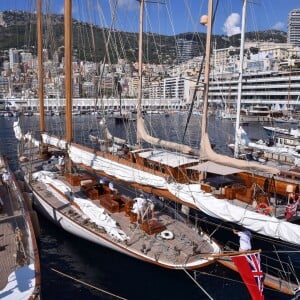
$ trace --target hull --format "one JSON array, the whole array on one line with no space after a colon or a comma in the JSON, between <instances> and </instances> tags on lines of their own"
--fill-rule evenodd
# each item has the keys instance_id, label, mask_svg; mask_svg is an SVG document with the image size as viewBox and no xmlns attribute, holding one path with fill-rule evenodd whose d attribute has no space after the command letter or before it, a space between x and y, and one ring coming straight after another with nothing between
<instances>
[{"instance_id":1,"label":"hull","mask_svg":"<svg viewBox=\"0 0 300 300\"><path fill-rule=\"evenodd\" d=\"M200 235L194 226L188 225L187 220L183 218L174 218L174 212L167 210L159 214L159 220L147 213L141 223L136 223L135 216L131 207L134 201L127 197L111 192L108 186L104 186L100 193L100 185L94 176L87 172L74 175L59 175L55 172L45 171L37 171L32 174L33 181L29 181L29 176L25 174L25 179L34 196L34 202L38 210L54 223L69 233L98 245L145 262L169 269L197 269L213 263L214 259L201 258L197 256L192 242L181 252L182 241L180 237L185 236L190 241L194 242L201 247L201 251L209 253L220 253L220 247L206 234ZM32 168L40 170L45 161L42 157L37 156ZM25 160L21 165L24 172L28 169L29 160ZM163 254L159 251L162 247L166 249ZM157 208L162 205L157 201ZM174 257L174 251L178 252Z\"/></svg>"}]
</instances>

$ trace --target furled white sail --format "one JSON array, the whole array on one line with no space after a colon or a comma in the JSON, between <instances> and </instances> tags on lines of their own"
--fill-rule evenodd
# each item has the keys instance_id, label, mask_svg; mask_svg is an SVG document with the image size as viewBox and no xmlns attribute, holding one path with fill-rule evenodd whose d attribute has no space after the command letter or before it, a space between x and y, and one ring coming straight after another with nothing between
<instances>
[{"instance_id":1,"label":"furled white sail","mask_svg":"<svg viewBox=\"0 0 300 300\"><path fill-rule=\"evenodd\" d=\"M21 128L20 129L20 124L19 119L13 123L13 127L15 134L15 136L20 142L23 138L24 141L27 141L31 143L35 146L37 147L39 146L39 142L38 140L34 138L33 134L29 133L23 134Z\"/></svg>"},{"instance_id":2,"label":"furled white sail","mask_svg":"<svg viewBox=\"0 0 300 300\"><path fill-rule=\"evenodd\" d=\"M237 159L227 156L215 153L212 149L210 143L207 133L205 133L202 137L201 141L200 158L202 160L206 160L215 162L222 165L233 167L246 170L262 172L272 174L278 174L280 171L276 168L256 163Z\"/></svg>"},{"instance_id":3,"label":"furled white sail","mask_svg":"<svg viewBox=\"0 0 300 300\"><path fill-rule=\"evenodd\" d=\"M144 120L142 118L138 118L137 121L137 129L139 137L152 145L161 147L162 148L166 148L175 150L182 153L189 154L195 154L195 149L191 148L191 147L186 145L173 142L159 139L149 135L146 131L144 124Z\"/></svg>"},{"instance_id":4,"label":"furled white sail","mask_svg":"<svg viewBox=\"0 0 300 300\"><path fill-rule=\"evenodd\" d=\"M67 149L67 142L63 139L58 138L54 136L52 136L48 134L44 133L43 135L42 133L42 139L43 143L47 144L52 145L59 148L60 149Z\"/></svg>"},{"instance_id":5,"label":"furled white sail","mask_svg":"<svg viewBox=\"0 0 300 300\"><path fill-rule=\"evenodd\" d=\"M13 123L13 127L15 135L15 137L18 138L16 139L20 141L21 140L23 136L21 128L20 129L19 119Z\"/></svg>"},{"instance_id":6,"label":"furled white sail","mask_svg":"<svg viewBox=\"0 0 300 300\"><path fill-rule=\"evenodd\" d=\"M83 218L88 218L99 226L103 227L107 233L114 237L118 240L123 241L130 238L122 231L118 228L115 220L110 217L107 213L105 213L104 209L97 206L92 202L80 197L76 196L72 196L72 200L80 207L80 212ZM33 179L40 181L47 185L47 189L57 197L60 201L68 203L62 195L55 191L54 187L61 192L70 198L70 188L60 180L53 177L53 173L46 171L39 171L32 174Z\"/></svg>"},{"instance_id":7,"label":"furled white sail","mask_svg":"<svg viewBox=\"0 0 300 300\"><path fill-rule=\"evenodd\" d=\"M110 140L117 144L122 145L122 144L126 144L127 141L124 139L123 139L113 136L112 135L106 126L104 130L105 138L106 140Z\"/></svg>"},{"instance_id":8,"label":"furled white sail","mask_svg":"<svg viewBox=\"0 0 300 300\"><path fill-rule=\"evenodd\" d=\"M144 185L148 186L152 186L161 189L166 189L167 184L165 178L137 169L131 167L103 157L94 153L72 144L69 149L69 156L74 163L83 164L91 167L95 170L104 172L109 175L114 176L126 182L135 182Z\"/></svg>"},{"instance_id":9,"label":"furled white sail","mask_svg":"<svg viewBox=\"0 0 300 300\"><path fill-rule=\"evenodd\" d=\"M280 240L295 244L300 245L300 234L299 225L288 222L284 219L279 219L275 217L258 213L233 204L229 201L217 199L212 194L202 191L199 184L191 184L187 185L181 184L169 184L168 188L170 192L183 201L187 203L195 203L198 208L206 214L212 217L237 224L238 224L255 232L272 238L280 239Z\"/></svg>"}]
</instances>

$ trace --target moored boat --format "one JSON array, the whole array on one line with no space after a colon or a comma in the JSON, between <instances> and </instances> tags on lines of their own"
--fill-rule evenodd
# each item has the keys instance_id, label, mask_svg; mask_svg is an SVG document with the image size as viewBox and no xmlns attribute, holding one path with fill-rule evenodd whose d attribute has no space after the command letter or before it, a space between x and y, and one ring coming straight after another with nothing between
<instances>
[{"instance_id":1,"label":"moored boat","mask_svg":"<svg viewBox=\"0 0 300 300\"><path fill-rule=\"evenodd\" d=\"M57 150L45 143L40 143L29 136L24 137L15 123L15 131L20 139L22 153L19 154L21 168L28 187L33 193L36 207L52 221L70 233L110 249L159 266L172 269L197 269L212 263L214 259L199 257L198 253L220 253L221 249L219 245L203 232L199 233L196 227L189 224L188 217L177 211L167 206L167 198L162 202L157 199L150 201L141 196L137 197L120 193L99 181L93 174L83 171L79 164L72 166L71 157L69 151L62 151L67 144L63 142L56 144ZM69 26L71 18L71 1L65 1L65 46L66 96L66 138L72 148L72 110L71 87L71 26ZM40 124L44 136L45 133L43 114L42 110ZM43 110L44 106L41 102L40 109ZM62 153L66 156L66 160L62 157ZM157 213L152 212L154 207ZM44 89L41 84L40 91Z\"/></svg>"},{"instance_id":2,"label":"moored boat","mask_svg":"<svg viewBox=\"0 0 300 300\"><path fill-rule=\"evenodd\" d=\"M28 195L23 193L16 178L9 168L6 158L0 156L0 171L2 179L0 185L0 193L1 199L0 210L0 266L0 298L16 300L21 299L39 299L41 291L41 280L39 254L37 246L36 237L39 231L37 217L34 211L30 208L31 206Z\"/></svg>"}]
</instances>

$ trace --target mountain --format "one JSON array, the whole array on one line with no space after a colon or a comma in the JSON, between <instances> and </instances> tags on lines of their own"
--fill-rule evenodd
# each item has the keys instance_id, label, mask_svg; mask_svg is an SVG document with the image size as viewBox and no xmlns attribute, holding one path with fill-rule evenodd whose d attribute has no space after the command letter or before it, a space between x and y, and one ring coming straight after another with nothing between
<instances>
[{"instance_id":1,"label":"mountain","mask_svg":"<svg viewBox=\"0 0 300 300\"><path fill-rule=\"evenodd\" d=\"M0 13L0 50L2 53L10 48L27 49L34 53L36 49L36 14L22 11L4 11ZM199 44L199 54L204 52L205 47L206 33L192 33L188 32L172 36L160 35L153 33L144 33L144 60L151 63L160 63L171 64L176 62L176 40L180 38L197 41ZM73 19L73 52L80 60L102 61L106 52L105 47L105 41L109 34L109 29L78 21ZM138 53L138 33L119 31L111 31L111 42L108 47L109 57L105 60L108 62L116 62L118 58L124 58L130 61L137 61ZM52 14L43 16L44 37L44 48L48 48L50 58L57 49L62 49L64 42L63 31L64 33L63 20L63 15ZM285 43L287 39L287 32L272 30L256 32L249 32L245 34L246 41L270 41L278 43ZM240 35L236 35L229 37L222 35L214 35L213 40L217 49L224 48L231 46L239 46L240 40ZM2 60L6 57L2 55Z\"/></svg>"}]
</instances>

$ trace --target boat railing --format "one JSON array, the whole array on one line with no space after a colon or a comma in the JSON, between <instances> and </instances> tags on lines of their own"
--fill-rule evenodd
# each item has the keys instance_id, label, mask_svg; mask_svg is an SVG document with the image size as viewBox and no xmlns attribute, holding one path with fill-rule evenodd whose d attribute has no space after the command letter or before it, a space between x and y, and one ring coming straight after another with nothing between
<instances>
[{"instance_id":1,"label":"boat railing","mask_svg":"<svg viewBox=\"0 0 300 300\"><path fill-rule=\"evenodd\" d=\"M263 250L260 254L261 260L262 271L267 274L275 277L280 278L289 282L294 281L298 282L298 280L294 270L292 264L285 261L281 260L276 251L272 251L264 254ZM240 249L239 248L239 244L233 241L227 241L225 245L224 246L224 250Z\"/></svg>"},{"instance_id":2,"label":"boat railing","mask_svg":"<svg viewBox=\"0 0 300 300\"><path fill-rule=\"evenodd\" d=\"M264 272L279 278L286 279L284 280L291 281L295 280L298 282L295 272L292 265L289 263L280 259L279 256L275 257L273 257L264 253L261 253L261 260L262 268ZM276 255L276 251L271 254Z\"/></svg>"}]
</instances>

